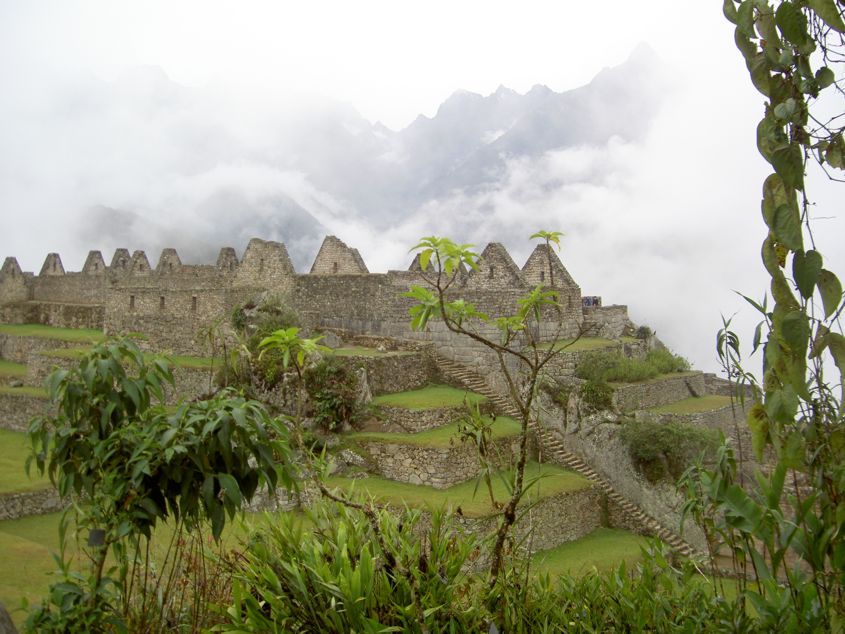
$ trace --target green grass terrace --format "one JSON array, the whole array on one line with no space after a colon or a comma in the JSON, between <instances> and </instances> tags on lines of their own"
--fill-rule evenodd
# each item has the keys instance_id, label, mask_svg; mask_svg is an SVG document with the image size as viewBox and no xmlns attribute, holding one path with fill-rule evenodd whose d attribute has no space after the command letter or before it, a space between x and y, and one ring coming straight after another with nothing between
<instances>
[{"instance_id":1,"label":"green grass terrace","mask_svg":"<svg viewBox=\"0 0 845 634\"><path fill-rule=\"evenodd\" d=\"M433 429L415 433L371 432L355 432L345 435L346 439L353 441L370 441L440 448L449 448L458 433L458 422ZM492 421L491 436L492 440L511 437L518 435L521 429L520 424L512 418L506 417L498 417Z\"/></svg>"},{"instance_id":2,"label":"green grass terrace","mask_svg":"<svg viewBox=\"0 0 845 634\"><path fill-rule=\"evenodd\" d=\"M34 466L31 470L32 478L25 473L25 461L30 452L30 444L26 434L8 430L0 429L0 494L16 493L44 488L50 486L48 478L39 476Z\"/></svg>"},{"instance_id":3,"label":"green grass terrace","mask_svg":"<svg viewBox=\"0 0 845 634\"><path fill-rule=\"evenodd\" d=\"M378 349L361 346L351 346L332 349L328 354L340 357L358 357L377 358L395 356L408 356L416 353L409 351L379 351Z\"/></svg>"},{"instance_id":4,"label":"green grass terrace","mask_svg":"<svg viewBox=\"0 0 845 634\"><path fill-rule=\"evenodd\" d=\"M422 509L435 509L446 508L455 511L459 506L464 516L475 518L488 517L498 512L491 503L486 484L477 480L470 480L446 489L436 489L431 487L398 482L374 476L364 478L331 477L325 482L329 487L349 492L353 491L373 499L377 502L400 507L405 506ZM593 486L586 478L555 466L531 462L526 467L526 481L539 478L526 495L525 502L532 502L562 493L587 489ZM492 485L494 496L498 502L504 502L510 497L505 482L510 480L510 470L492 476Z\"/></svg>"},{"instance_id":5,"label":"green grass terrace","mask_svg":"<svg viewBox=\"0 0 845 634\"><path fill-rule=\"evenodd\" d=\"M44 388L32 386L27 386L13 387L5 385L0 385L0 395L4 395L20 397L29 397L43 399L48 399L48 394Z\"/></svg>"},{"instance_id":6,"label":"green grass terrace","mask_svg":"<svg viewBox=\"0 0 845 634\"><path fill-rule=\"evenodd\" d=\"M480 404L487 400L484 396L470 391L442 385L433 385L422 389L378 396L373 399L372 404L416 410L457 407L466 403L470 405Z\"/></svg>"},{"instance_id":7,"label":"green grass terrace","mask_svg":"<svg viewBox=\"0 0 845 634\"><path fill-rule=\"evenodd\" d=\"M15 363L4 359L0 359L0 378L21 378L26 376L26 366L23 364Z\"/></svg>"},{"instance_id":8,"label":"green grass terrace","mask_svg":"<svg viewBox=\"0 0 845 634\"><path fill-rule=\"evenodd\" d=\"M658 414L692 414L711 411L720 409L730 406L732 399L728 396L710 395L699 397L692 397L666 405L650 408L646 411Z\"/></svg>"},{"instance_id":9,"label":"green grass terrace","mask_svg":"<svg viewBox=\"0 0 845 634\"><path fill-rule=\"evenodd\" d=\"M633 565L642 560L642 550L647 544L646 538L620 529L599 528L585 537L533 555L531 562L535 571L542 574L546 573L553 577L565 575L582 576L596 570L601 572L615 569L624 561L629 570Z\"/></svg>"},{"instance_id":10,"label":"green grass terrace","mask_svg":"<svg viewBox=\"0 0 845 634\"><path fill-rule=\"evenodd\" d=\"M40 324L0 324L0 334L19 337L31 337L81 343L95 343L103 340L105 336L100 330L92 329L78 329L53 327Z\"/></svg>"},{"instance_id":11,"label":"green grass terrace","mask_svg":"<svg viewBox=\"0 0 845 634\"><path fill-rule=\"evenodd\" d=\"M149 360L155 357L163 357L171 361L175 367L194 369L210 369L220 367L222 360L209 357L201 357L181 355L174 355L163 353L144 353L145 358ZM75 360L81 358L91 351L91 347L75 347L73 348L61 348L41 351L40 355L50 358Z\"/></svg>"},{"instance_id":12,"label":"green grass terrace","mask_svg":"<svg viewBox=\"0 0 845 634\"><path fill-rule=\"evenodd\" d=\"M539 348L544 349L550 349L553 345L555 349L564 352L577 352L597 350L623 344L636 343L638 339L631 337L621 337L617 340L597 337L583 337L576 339L566 339L540 344Z\"/></svg>"}]
</instances>

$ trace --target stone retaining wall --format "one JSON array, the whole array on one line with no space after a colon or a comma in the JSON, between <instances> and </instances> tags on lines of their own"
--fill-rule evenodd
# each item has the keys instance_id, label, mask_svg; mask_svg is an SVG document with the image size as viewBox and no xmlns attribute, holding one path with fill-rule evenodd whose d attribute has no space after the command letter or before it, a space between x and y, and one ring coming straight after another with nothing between
<instances>
[{"instance_id":1,"label":"stone retaining wall","mask_svg":"<svg viewBox=\"0 0 845 634\"><path fill-rule=\"evenodd\" d=\"M422 388L431 383L435 382L438 376L438 372L430 354L410 352L403 352L390 353L373 357L339 357L352 368L365 368L370 391L373 395L408 391Z\"/></svg>"},{"instance_id":2,"label":"stone retaining wall","mask_svg":"<svg viewBox=\"0 0 845 634\"><path fill-rule=\"evenodd\" d=\"M441 490L477 477L480 469L475 447L467 443L458 442L450 447L432 447L362 439L357 442L370 456L374 465L374 471L384 477L395 481L427 485ZM495 440L491 444L491 455L498 456L498 460L493 461L500 468L507 468L512 460L518 453L519 445L518 436Z\"/></svg>"},{"instance_id":3,"label":"stone retaining wall","mask_svg":"<svg viewBox=\"0 0 845 634\"><path fill-rule=\"evenodd\" d=\"M103 304L80 304L40 301L27 301L4 305L0 309L0 321L7 323L34 323L67 328L82 328L103 329L105 312Z\"/></svg>"},{"instance_id":4,"label":"stone retaining wall","mask_svg":"<svg viewBox=\"0 0 845 634\"><path fill-rule=\"evenodd\" d=\"M35 337L25 337L2 334L0 334L0 358L19 363L28 363L29 356L34 353L45 350L56 349L62 349L82 346L85 344L78 342L70 342L53 339L47 339Z\"/></svg>"},{"instance_id":5,"label":"stone retaining wall","mask_svg":"<svg viewBox=\"0 0 845 634\"><path fill-rule=\"evenodd\" d=\"M694 396L702 396L707 393L702 373L684 373L676 376L671 375L638 383L624 384L614 384L613 404L616 409L624 411L639 410L673 403Z\"/></svg>"},{"instance_id":6,"label":"stone retaining wall","mask_svg":"<svg viewBox=\"0 0 845 634\"><path fill-rule=\"evenodd\" d=\"M48 405L48 400L30 396L4 394L0 394L0 428L24 432L28 429L30 419L36 416L44 414Z\"/></svg>"},{"instance_id":7,"label":"stone retaining wall","mask_svg":"<svg viewBox=\"0 0 845 634\"><path fill-rule=\"evenodd\" d=\"M377 418L392 428L403 431L413 433L437 428L451 423L465 415L467 410L464 406L437 408L419 410L381 405L378 408ZM480 405L480 411L484 414L492 413L492 406L486 402Z\"/></svg>"},{"instance_id":8,"label":"stone retaining wall","mask_svg":"<svg viewBox=\"0 0 845 634\"><path fill-rule=\"evenodd\" d=\"M16 493L0 494L0 521L16 519L27 516L46 514L62 510L65 505L55 488L51 487L32 491Z\"/></svg>"},{"instance_id":9,"label":"stone retaining wall","mask_svg":"<svg viewBox=\"0 0 845 634\"><path fill-rule=\"evenodd\" d=\"M551 378L562 382L571 381L575 376L575 370L586 356L597 353L614 352L620 352L627 357L640 359L644 358L647 352L647 345L644 341L628 342L620 342L614 344L590 350L582 350L570 352L562 351L547 364L544 369L545 374Z\"/></svg>"}]
</instances>

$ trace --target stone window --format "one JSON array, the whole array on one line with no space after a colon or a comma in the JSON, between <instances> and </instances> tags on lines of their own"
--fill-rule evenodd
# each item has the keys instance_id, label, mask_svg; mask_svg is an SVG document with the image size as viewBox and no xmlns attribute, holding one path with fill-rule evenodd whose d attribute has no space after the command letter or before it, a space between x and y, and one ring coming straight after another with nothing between
<instances>
[{"instance_id":1,"label":"stone window","mask_svg":"<svg viewBox=\"0 0 845 634\"><path fill-rule=\"evenodd\" d=\"M259 273L262 273L264 268L264 260L263 258L259 260Z\"/></svg>"},{"instance_id":2,"label":"stone window","mask_svg":"<svg viewBox=\"0 0 845 634\"><path fill-rule=\"evenodd\" d=\"M93 268L95 271L98 270L98 263L96 262L93 263Z\"/></svg>"},{"instance_id":3,"label":"stone window","mask_svg":"<svg viewBox=\"0 0 845 634\"><path fill-rule=\"evenodd\" d=\"M194 312L198 311L197 310L198 301L197 296L192 296L191 309Z\"/></svg>"},{"instance_id":4,"label":"stone window","mask_svg":"<svg viewBox=\"0 0 845 634\"><path fill-rule=\"evenodd\" d=\"M540 272L540 281L542 284L545 280L545 272L546 271L542 270Z\"/></svg>"},{"instance_id":5,"label":"stone window","mask_svg":"<svg viewBox=\"0 0 845 634\"><path fill-rule=\"evenodd\" d=\"M159 307L160 310L164 310L165 306L165 298L164 296L160 296Z\"/></svg>"},{"instance_id":6,"label":"stone window","mask_svg":"<svg viewBox=\"0 0 845 634\"><path fill-rule=\"evenodd\" d=\"M129 308L130 310L134 310L135 306L135 297L134 295L130 295L129 300Z\"/></svg>"},{"instance_id":7,"label":"stone window","mask_svg":"<svg viewBox=\"0 0 845 634\"><path fill-rule=\"evenodd\" d=\"M56 272L56 263L54 259L52 262L52 271Z\"/></svg>"},{"instance_id":8,"label":"stone window","mask_svg":"<svg viewBox=\"0 0 845 634\"><path fill-rule=\"evenodd\" d=\"M173 269L173 263L171 262L168 263L169 269L171 272Z\"/></svg>"},{"instance_id":9,"label":"stone window","mask_svg":"<svg viewBox=\"0 0 845 634\"><path fill-rule=\"evenodd\" d=\"M332 267L332 272L333 274L337 274L338 270L338 264L337 262L333 262Z\"/></svg>"},{"instance_id":10,"label":"stone window","mask_svg":"<svg viewBox=\"0 0 845 634\"><path fill-rule=\"evenodd\" d=\"M494 277L494 267L491 265L489 268L488 277L489 279L493 279Z\"/></svg>"}]
</instances>

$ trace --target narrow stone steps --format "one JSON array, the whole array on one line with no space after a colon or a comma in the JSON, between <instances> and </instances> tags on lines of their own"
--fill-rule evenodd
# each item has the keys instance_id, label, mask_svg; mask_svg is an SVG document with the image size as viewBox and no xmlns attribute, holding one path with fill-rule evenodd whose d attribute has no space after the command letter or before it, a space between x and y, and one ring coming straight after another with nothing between
<instances>
[{"instance_id":1,"label":"narrow stone steps","mask_svg":"<svg viewBox=\"0 0 845 634\"><path fill-rule=\"evenodd\" d=\"M558 439L543 428L532 422L531 427L537 437L541 450L552 453L568 468L585 477L598 486L608 498L620 507L630 518L666 543L679 554L688 557L698 553L673 531L668 529L621 495L602 477L578 456L568 451ZM469 369L438 354L435 358L437 364L444 373L460 382L466 387L486 397L494 406L499 414L519 419L523 416L510 400L491 388L484 378Z\"/></svg>"}]
</instances>

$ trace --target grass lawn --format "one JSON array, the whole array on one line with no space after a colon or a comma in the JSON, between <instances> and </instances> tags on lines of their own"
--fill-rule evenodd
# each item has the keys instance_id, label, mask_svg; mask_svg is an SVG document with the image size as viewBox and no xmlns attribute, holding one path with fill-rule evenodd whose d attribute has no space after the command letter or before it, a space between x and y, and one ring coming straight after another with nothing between
<instances>
[{"instance_id":1,"label":"grass lawn","mask_svg":"<svg viewBox=\"0 0 845 634\"><path fill-rule=\"evenodd\" d=\"M5 378L18 378L26 376L26 365L9 361L4 359L0 359L0 377Z\"/></svg>"},{"instance_id":2,"label":"grass lawn","mask_svg":"<svg viewBox=\"0 0 845 634\"><path fill-rule=\"evenodd\" d=\"M219 367L221 363L219 359L214 359L210 357L202 357L182 355L177 355L145 353L145 358L150 359L156 356L162 356L170 360L175 367L194 369L209 369ZM46 350L40 352L41 355L49 358L72 359L78 359L84 356L92 349L88 347L80 347L78 348L65 348Z\"/></svg>"},{"instance_id":3,"label":"grass lawn","mask_svg":"<svg viewBox=\"0 0 845 634\"><path fill-rule=\"evenodd\" d=\"M342 357L374 357L397 356L404 356L414 354L412 351L380 351L376 349L362 346L351 346L333 349L329 354Z\"/></svg>"},{"instance_id":4,"label":"grass lawn","mask_svg":"<svg viewBox=\"0 0 845 634\"><path fill-rule=\"evenodd\" d=\"M599 528L588 535L578 540L560 545L556 548L536 553L532 558L532 563L536 571L548 574L553 577L563 575L583 575L595 569L605 571L615 569L623 560L628 565L632 565L642 559L641 547L646 545L646 538L620 529Z\"/></svg>"},{"instance_id":5,"label":"grass lawn","mask_svg":"<svg viewBox=\"0 0 845 634\"><path fill-rule=\"evenodd\" d=\"M395 407L400 407L415 410L454 407L463 405L465 401L470 404L476 404L486 401L485 397L470 391L442 385L433 385L422 389L376 396L373 400L373 404Z\"/></svg>"},{"instance_id":6,"label":"grass lawn","mask_svg":"<svg viewBox=\"0 0 845 634\"><path fill-rule=\"evenodd\" d=\"M411 507L436 509L444 507L455 509L460 505L463 515L469 517L485 517L496 513L490 502L486 484L480 483L476 491L476 480L467 481L446 489L437 489L430 487L392 481L378 477L371 476L367 478L355 479L332 477L327 480L327 486L348 490L354 490L374 497L378 501L398 506L407 505ZM555 466L535 463L529 463L526 468L526 479L543 476L530 490L526 498L534 500L540 497L547 497L563 492L580 490L592 486L588 480L581 476ZM508 500L508 494L502 477L495 477L492 482L495 498L501 502ZM510 472L503 472L502 475L508 476Z\"/></svg>"},{"instance_id":7,"label":"grass lawn","mask_svg":"<svg viewBox=\"0 0 845 634\"><path fill-rule=\"evenodd\" d=\"M58 569L52 555L58 551L58 530L61 513L26 517L15 520L0 521L0 600L10 612L20 632L26 619L26 613L18 609L24 597L30 604L38 603L45 596L53 578L50 573ZM272 521L274 514L246 513L243 522L236 517L234 522L227 522L223 535L224 545L229 539L234 544L238 543L252 531ZM166 526L156 530L161 536L158 546L162 551L166 548L171 532ZM69 541L73 543L72 527L69 531ZM71 553L76 549L72 544Z\"/></svg>"},{"instance_id":8,"label":"grass lawn","mask_svg":"<svg viewBox=\"0 0 845 634\"><path fill-rule=\"evenodd\" d=\"M15 396L24 396L45 399L47 398L47 393L45 389L40 387L28 386L15 387L0 385L0 394Z\"/></svg>"},{"instance_id":9,"label":"grass lawn","mask_svg":"<svg viewBox=\"0 0 845 634\"><path fill-rule=\"evenodd\" d=\"M727 396L713 395L709 395L701 397L692 397L673 403L657 407L651 408L648 411L660 414L689 414L714 410L729 406L731 402L731 398Z\"/></svg>"},{"instance_id":10,"label":"grass lawn","mask_svg":"<svg viewBox=\"0 0 845 634\"><path fill-rule=\"evenodd\" d=\"M701 373L697 371L686 371L682 372L673 372L666 374L661 374L655 377L654 377L640 381L632 382L623 382L609 381L610 385L617 387L632 385L637 385L660 382L667 379L672 378L694 376Z\"/></svg>"},{"instance_id":11,"label":"grass lawn","mask_svg":"<svg viewBox=\"0 0 845 634\"><path fill-rule=\"evenodd\" d=\"M24 337L34 337L46 339L52 339L71 342L89 343L101 341L105 338L104 334L100 331L95 329L83 329L61 328L37 324L0 324L0 334Z\"/></svg>"},{"instance_id":12,"label":"grass lawn","mask_svg":"<svg viewBox=\"0 0 845 634\"><path fill-rule=\"evenodd\" d=\"M350 433L344 436L352 440L378 441L401 444L442 448L449 447L452 440L456 437L458 424L454 423L429 430L415 433L363 432ZM493 423L491 436L493 440L517 435L520 431L520 424L510 417L497 417Z\"/></svg>"},{"instance_id":13,"label":"grass lawn","mask_svg":"<svg viewBox=\"0 0 845 634\"><path fill-rule=\"evenodd\" d=\"M548 342L540 345L540 349L547 349L554 345L555 349L567 352L575 352L596 350L625 343L632 343L638 341L635 337L621 337L617 340L597 337L582 337L576 340L568 339L555 341L554 344Z\"/></svg>"},{"instance_id":14,"label":"grass lawn","mask_svg":"<svg viewBox=\"0 0 845 634\"><path fill-rule=\"evenodd\" d=\"M32 468L32 478L26 475L24 465L30 450L29 440L24 433L0 429L0 493L12 493L44 488L50 486L48 477L38 477L36 467Z\"/></svg>"}]
</instances>

